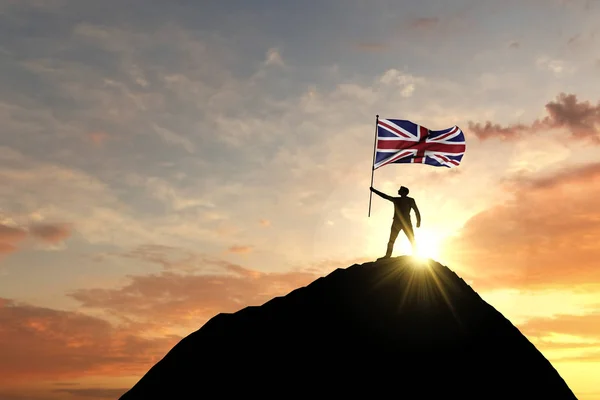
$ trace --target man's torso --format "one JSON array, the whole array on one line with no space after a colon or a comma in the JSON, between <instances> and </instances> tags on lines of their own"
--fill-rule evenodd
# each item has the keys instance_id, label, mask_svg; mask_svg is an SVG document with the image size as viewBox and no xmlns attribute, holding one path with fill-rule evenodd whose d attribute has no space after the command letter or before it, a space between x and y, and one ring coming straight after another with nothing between
<instances>
[{"instance_id":1,"label":"man's torso","mask_svg":"<svg viewBox=\"0 0 600 400\"><path fill-rule=\"evenodd\" d=\"M410 212L414 203L413 198L409 197L395 197L393 201L395 210L394 211L394 222L399 222L405 224L410 224L411 222Z\"/></svg>"}]
</instances>

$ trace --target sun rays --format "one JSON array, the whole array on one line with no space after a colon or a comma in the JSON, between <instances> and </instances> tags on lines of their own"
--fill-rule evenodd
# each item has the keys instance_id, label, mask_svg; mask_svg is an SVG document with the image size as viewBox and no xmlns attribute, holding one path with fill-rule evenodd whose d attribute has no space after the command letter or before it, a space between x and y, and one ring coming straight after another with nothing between
<instances>
[{"instance_id":1,"label":"sun rays","mask_svg":"<svg viewBox=\"0 0 600 400\"><path fill-rule=\"evenodd\" d=\"M415 231L415 237L417 246L415 255L413 254L411 246L407 238L403 236L402 231L400 234L396 242L394 254L403 254L412 255L418 259L430 259L439 260L441 245L443 239L441 235L432 230L417 228Z\"/></svg>"},{"instance_id":2,"label":"sun rays","mask_svg":"<svg viewBox=\"0 0 600 400\"><path fill-rule=\"evenodd\" d=\"M408 255L413 257L416 261L420 261L416 265L421 265L429 259L439 261L440 257L443 239L442 235L436 231L419 228L415 229L416 251L414 254L410 243L405 235L401 232L396 240L392 257L403 255ZM388 231L384 233L380 233L373 237L369 238L364 250L367 254L375 259L384 256L389 235Z\"/></svg>"},{"instance_id":3,"label":"sun rays","mask_svg":"<svg viewBox=\"0 0 600 400\"><path fill-rule=\"evenodd\" d=\"M395 280L401 283L399 289L398 308L400 309L404 308L408 299L417 299L424 304L441 301L445 303L457 324L461 324L451 299L450 292L460 290L448 276L443 267L428 257L418 256L393 257L384 261L394 267L389 269L386 274L382 275L379 284L385 284L386 281Z\"/></svg>"}]
</instances>

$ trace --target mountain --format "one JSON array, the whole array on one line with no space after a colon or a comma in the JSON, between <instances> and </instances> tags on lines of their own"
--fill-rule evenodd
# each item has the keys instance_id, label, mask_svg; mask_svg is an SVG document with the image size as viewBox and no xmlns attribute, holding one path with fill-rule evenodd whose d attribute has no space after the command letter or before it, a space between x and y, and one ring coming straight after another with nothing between
<instances>
[{"instance_id":1,"label":"mountain","mask_svg":"<svg viewBox=\"0 0 600 400\"><path fill-rule=\"evenodd\" d=\"M198 330L183 339L119 400L219 398L229 396L284 398L308 395L312 397L357 395L375 398L546 399L577 399L550 363L518 329L490 305L450 269L432 260L419 260L406 255L338 269L306 286L259 306L248 307L234 313L217 315Z\"/></svg>"}]
</instances>

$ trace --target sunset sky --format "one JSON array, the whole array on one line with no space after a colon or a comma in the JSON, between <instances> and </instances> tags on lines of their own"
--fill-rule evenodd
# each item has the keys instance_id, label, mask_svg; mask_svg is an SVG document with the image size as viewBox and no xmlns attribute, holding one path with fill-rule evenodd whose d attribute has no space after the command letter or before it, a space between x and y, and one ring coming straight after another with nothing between
<instances>
[{"instance_id":1,"label":"sunset sky","mask_svg":"<svg viewBox=\"0 0 600 400\"><path fill-rule=\"evenodd\" d=\"M374 187L393 195L401 184L409 187L424 217L416 235L422 252L452 269L521 330L552 363L580 400L600 400L600 137L600 0L395 0L256 1L112 0L0 0L0 398L4 400L65 400L116 399L181 339L220 312L230 312L280 296L338 268L372 260L384 254L392 215L392 205L375 195L368 213L375 117L409 119L435 130L458 125L464 130L468 148L460 166L454 169L402 164L389 165L375 171ZM394 255L406 253L410 247L401 234Z\"/></svg>"}]
</instances>

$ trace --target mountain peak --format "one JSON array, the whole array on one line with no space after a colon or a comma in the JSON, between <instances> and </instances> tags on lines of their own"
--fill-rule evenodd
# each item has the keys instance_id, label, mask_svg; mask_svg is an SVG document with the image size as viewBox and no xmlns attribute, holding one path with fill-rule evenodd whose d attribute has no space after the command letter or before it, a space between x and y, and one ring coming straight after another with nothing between
<instances>
[{"instance_id":1,"label":"mountain peak","mask_svg":"<svg viewBox=\"0 0 600 400\"><path fill-rule=\"evenodd\" d=\"M404 256L355 265L340 269L284 296L275 298L260 306L247 307L235 313L217 315L198 330L183 339L136 384L120 400L198 398L204 394L224 396L237 394L286 397L299 392L335 395L357 394L367 390L370 398L391 394L401 397L513 398L577 399L556 370L519 330L483 299L453 271L435 261Z\"/></svg>"}]
</instances>

